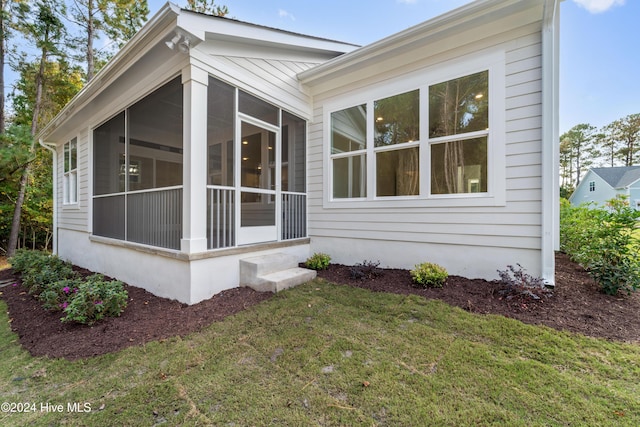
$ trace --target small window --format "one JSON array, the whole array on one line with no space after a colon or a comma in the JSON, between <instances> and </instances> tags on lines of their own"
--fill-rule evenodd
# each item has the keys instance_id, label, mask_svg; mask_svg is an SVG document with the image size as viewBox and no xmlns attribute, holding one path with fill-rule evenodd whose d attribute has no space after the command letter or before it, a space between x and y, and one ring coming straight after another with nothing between
<instances>
[{"instance_id":1,"label":"small window","mask_svg":"<svg viewBox=\"0 0 640 427\"><path fill-rule=\"evenodd\" d=\"M590 192L594 192L595 190L595 181L590 181L589 184L589 190Z\"/></svg>"},{"instance_id":2,"label":"small window","mask_svg":"<svg viewBox=\"0 0 640 427\"><path fill-rule=\"evenodd\" d=\"M64 144L64 164L63 187L63 204L77 204L77 138L73 138L72 140Z\"/></svg>"}]
</instances>

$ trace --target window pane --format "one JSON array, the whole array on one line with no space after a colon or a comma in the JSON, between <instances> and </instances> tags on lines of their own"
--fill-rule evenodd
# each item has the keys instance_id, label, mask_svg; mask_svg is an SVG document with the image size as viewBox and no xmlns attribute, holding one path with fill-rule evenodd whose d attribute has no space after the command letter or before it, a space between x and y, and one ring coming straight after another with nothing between
<instances>
[{"instance_id":1,"label":"window pane","mask_svg":"<svg viewBox=\"0 0 640 427\"><path fill-rule=\"evenodd\" d=\"M178 185L182 185L183 143L183 89L180 78L176 78L135 104L128 110L129 116L129 148L130 164L128 169L129 175L129 187L130 191ZM135 162L139 163L142 167L138 169L136 176L132 171L135 167Z\"/></svg>"},{"instance_id":2,"label":"window pane","mask_svg":"<svg viewBox=\"0 0 640 427\"><path fill-rule=\"evenodd\" d=\"M279 125L278 108L268 103L257 98L242 91L239 91L239 111L268 123L275 125Z\"/></svg>"},{"instance_id":3,"label":"window pane","mask_svg":"<svg viewBox=\"0 0 640 427\"><path fill-rule=\"evenodd\" d=\"M125 147L125 114L123 112L94 130L93 134L94 156L94 194L97 195L124 192L124 175L121 175L121 165L124 165Z\"/></svg>"},{"instance_id":4,"label":"window pane","mask_svg":"<svg viewBox=\"0 0 640 427\"><path fill-rule=\"evenodd\" d=\"M64 173L69 172L70 168L70 161L69 163L70 157L70 143L65 143L64 146L64 158L63 156L64 164Z\"/></svg>"},{"instance_id":5,"label":"window pane","mask_svg":"<svg viewBox=\"0 0 640 427\"><path fill-rule=\"evenodd\" d=\"M488 70L479 73L430 86L429 91L429 134L431 138L484 130L488 128Z\"/></svg>"},{"instance_id":6,"label":"window pane","mask_svg":"<svg viewBox=\"0 0 640 427\"><path fill-rule=\"evenodd\" d=\"M77 167L77 138L73 138L70 143L70 169L68 170L75 170Z\"/></svg>"},{"instance_id":7,"label":"window pane","mask_svg":"<svg viewBox=\"0 0 640 427\"><path fill-rule=\"evenodd\" d=\"M275 195L271 194L265 194L246 192L241 192L241 227L267 226L271 226L275 225Z\"/></svg>"},{"instance_id":8,"label":"window pane","mask_svg":"<svg viewBox=\"0 0 640 427\"><path fill-rule=\"evenodd\" d=\"M406 149L380 152L376 154L376 196L396 196L419 195L419 151L418 147Z\"/></svg>"},{"instance_id":9,"label":"window pane","mask_svg":"<svg viewBox=\"0 0 640 427\"><path fill-rule=\"evenodd\" d=\"M275 133L271 132L259 127L243 122L241 130L241 186L248 187L275 190Z\"/></svg>"},{"instance_id":10,"label":"window pane","mask_svg":"<svg viewBox=\"0 0 640 427\"><path fill-rule=\"evenodd\" d=\"M487 192L487 137L431 145L431 194L439 194L470 193Z\"/></svg>"},{"instance_id":11,"label":"window pane","mask_svg":"<svg viewBox=\"0 0 640 427\"><path fill-rule=\"evenodd\" d=\"M374 102L375 134L375 146L379 147L419 140L419 89L414 91L394 96L380 100Z\"/></svg>"},{"instance_id":12,"label":"window pane","mask_svg":"<svg viewBox=\"0 0 640 427\"><path fill-rule=\"evenodd\" d=\"M123 240L125 236L125 195L94 198L93 205L93 234Z\"/></svg>"},{"instance_id":13,"label":"window pane","mask_svg":"<svg viewBox=\"0 0 640 427\"><path fill-rule=\"evenodd\" d=\"M332 137L331 146L331 154L362 150L366 148L366 105L363 105L353 107L340 111L331 114Z\"/></svg>"},{"instance_id":14,"label":"window pane","mask_svg":"<svg viewBox=\"0 0 640 427\"><path fill-rule=\"evenodd\" d=\"M353 198L366 197L366 155L361 155L351 156L343 158L333 159L333 198Z\"/></svg>"},{"instance_id":15,"label":"window pane","mask_svg":"<svg viewBox=\"0 0 640 427\"><path fill-rule=\"evenodd\" d=\"M283 123L281 136L282 142L282 191L305 192L306 143L306 124L305 120L285 112L282 113Z\"/></svg>"},{"instance_id":16,"label":"window pane","mask_svg":"<svg viewBox=\"0 0 640 427\"><path fill-rule=\"evenodd\" d=\"M235 88L209 76L208 91L207 124L208 156L208 185L215 185L234 186L234 152L233 147L235 103Z\"/></svg>"}]
</instances>

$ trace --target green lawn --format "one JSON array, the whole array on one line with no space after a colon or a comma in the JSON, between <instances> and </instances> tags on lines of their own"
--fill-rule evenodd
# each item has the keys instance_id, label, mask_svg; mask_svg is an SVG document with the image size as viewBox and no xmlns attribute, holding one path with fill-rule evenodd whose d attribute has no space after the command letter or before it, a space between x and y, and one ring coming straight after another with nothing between
<instances>
[{"instance_id":1,"label":"green lawn","mask_svg":"<svg viewBox=\"0 0 640 427\"><path fill-rule=\"evenodd\" d=\"M29 403L29 413L0 413L0 426L55 425L200 425L241 426L372 425L388 426L447 425L453 426L502 425L508 426L563 425L583 426L640 425L640 346L609 342L558 332L495 316L480 316L415 296L399 296L334 285L318 281L278 294L272 299L188 337L155 342L114 354L73 362L31 357L20 347L7 322L6 305L0 301L0 402ZM72 412L74 402L77 409L92 409L88 412Z\"/></svg>"}]
</instances>

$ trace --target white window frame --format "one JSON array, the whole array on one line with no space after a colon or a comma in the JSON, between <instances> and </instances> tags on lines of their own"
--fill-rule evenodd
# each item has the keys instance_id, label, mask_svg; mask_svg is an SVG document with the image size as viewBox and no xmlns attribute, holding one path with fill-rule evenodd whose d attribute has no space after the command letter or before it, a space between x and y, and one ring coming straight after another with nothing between
<instances>
[{"instance_id":1,"label":"white window frame","mask_svg":"<svg viewBox=\"0 0 640 427\"><path fill-rule=\"evenodd\" d=\"M77 137L74 137L63 145L63 205L78 205L78 146ZM75 167L72 167L71 159L73 158L73 153L75 153Z\"/></svg>"},{"instance_id":2,"label":"white window frame","mask_svg":"<svg viewBox=\"0 0 640 427\"><path fill-rule=\"evenodd\" d=\"M381 78L379 82L330 99L323 106L324 133L323 156L324 208L369 208L399 206L404 207L439 207L506 206L506 127L505 123L506 93L506 51L499 49L469 55L428 67L390 79ZM487 168L487 192L479 193L431 194L430 175L430 158L431 144L452 140L465 139L475 135L465 134L428 139L429 110L429 87L435 84L471 75L483 71L489 71L489 132L479 131L477 136L487 136L488 151ZM376 171L375 167L376 153L382 150L374 148L374 101L420 89L420 141L400 144L392 149L418 146L420 159L420 194L416 196L389 196L377 197L375 189ZM331 114L361 104L367 105L367 139L365 151L367 166L367 177L366 198L333 198L333 157L331 153Z\"/></svg>"}]
</instances>

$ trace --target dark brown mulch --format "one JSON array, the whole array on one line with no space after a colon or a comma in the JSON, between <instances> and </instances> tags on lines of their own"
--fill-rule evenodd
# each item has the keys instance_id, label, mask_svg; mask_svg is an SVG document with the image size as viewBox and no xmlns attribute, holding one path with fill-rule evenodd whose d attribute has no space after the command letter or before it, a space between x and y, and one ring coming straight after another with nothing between
<instances>
[{"instance_id":1,"label":"dark brown mulch","mask_svg":"<svg viewBox=\"0 0 640 427\"><path fill-rule=\"evenodd\" d=\"M556 287L551 296L536 300L527 295L505 293L504 286L495 282L451 276L441 289L420 289L412 286L409 271L389 269L375 279L357 280L351 279L349 266L333 265L327 270L320 272L319 276L332 282L356 286L374 291L421 295L426 298L439 299L474 313L503 315L532 324L542 324L554 328L617 341L640 343L640 294L612 296L601 294L586 272L562 254L556 256ZM101 321L92 326L60 323L61 314L45 311L36 300L24 292L23 287L10 285L0 288L1 296L8 304L11 327L18 334L21 344L34 356L64 357L72 360L116 351L131 346L193 332L269 298L272 294L263 294L247 288L238 288L225 291L206 301L190 306L155 296L139 288L128 286L129 300L127 308L120 317ZM12 278L19 284L19 278L10 270L0 271L0 280Z\"/></svg>"}]
</instances>

